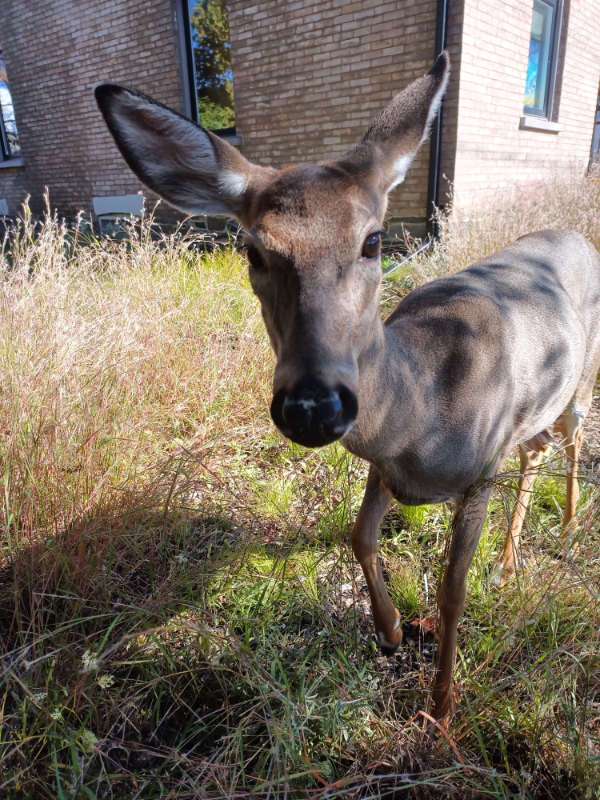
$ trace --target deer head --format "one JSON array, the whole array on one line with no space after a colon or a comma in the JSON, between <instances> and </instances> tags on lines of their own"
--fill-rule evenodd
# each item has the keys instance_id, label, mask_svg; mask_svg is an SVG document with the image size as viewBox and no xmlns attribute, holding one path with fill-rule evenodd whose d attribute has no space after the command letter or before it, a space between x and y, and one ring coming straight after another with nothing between
<instances>
[{"instance_id":1,"label":"deer head","mask_svg":"<svg viewBox=\"0 0 600 800\"><path fill-rule=\"evenodd\" d=\"M255 165L217 136L148 97L121 85L103 84L96 88L97 102L125 160L140 180L173 206L191 215L221 215L237 218L242 225L252 287L261 304L262 313L276 357L271 413L276 426L291 440L309 447L323 446L347 435L356 420L359 403L359 363L366 360L373 338L381 326L378 307L381 285L381 231L390 190L401 183L439 108L449 77L449 58L444 52L428 74L409 85L376 117L361 141L341 158L308 166L294 166L281 170Z\"/></svg>"}]
</instances>

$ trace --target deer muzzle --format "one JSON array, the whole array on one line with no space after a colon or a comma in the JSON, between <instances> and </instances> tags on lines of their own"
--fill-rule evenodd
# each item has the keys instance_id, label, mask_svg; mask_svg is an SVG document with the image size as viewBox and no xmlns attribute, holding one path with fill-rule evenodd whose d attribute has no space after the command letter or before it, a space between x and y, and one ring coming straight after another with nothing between
<instances>
[{"instance_id":1,"label":"deer muzzle","mask_svg":"<svg viewBox=\"0 0 600 800\"><path fill-rule=\"evenodd\" d=\"M334 388L330 388L316 378L303 378L289 391L283 388L276 392L271 405L271 416L278 429L288 438L298 444L312 448L324 446L343 437L353 426L358 410L358 403L356 395L344 385L340 384Z\"/></svg>"}]
</instances>

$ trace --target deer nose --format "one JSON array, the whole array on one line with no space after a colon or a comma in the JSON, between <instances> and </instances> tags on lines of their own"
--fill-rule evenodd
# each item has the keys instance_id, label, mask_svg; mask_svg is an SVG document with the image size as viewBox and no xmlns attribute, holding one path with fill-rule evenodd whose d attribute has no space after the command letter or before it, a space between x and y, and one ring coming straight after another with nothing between
<instances>
[{"instance_id":1,"label":"deer nose","mask_svg":"<svg viewBox=\"0 0 600 800\"><path fill-rule=\"evenodd\" d=\"M356 395L345 386L339 385L333 390L319 380L312 378L304 378L290 391L283 389L279 390L274 397L271 406L271 415L276 425L283 434L294 442L310 448L324 446L344 436L351 428L356 418L358 407Z\"/></svg>"}]
</instances>

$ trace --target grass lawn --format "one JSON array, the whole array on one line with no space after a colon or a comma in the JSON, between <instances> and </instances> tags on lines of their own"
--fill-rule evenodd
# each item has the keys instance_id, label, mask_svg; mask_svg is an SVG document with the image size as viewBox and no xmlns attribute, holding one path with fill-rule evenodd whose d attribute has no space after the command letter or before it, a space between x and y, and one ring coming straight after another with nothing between
<instances>
[{"instance_id":1,"label":"grass lawn","mask_svg":"<svg viewBox=\"0 0 600 800\"><path fill-rule=\"evenodd\" d=\"M367 589L349 546L349 531L363 493L367 466L336 445L313 452L291 444L275 430L268 413L274 360L241 255L233 247L206 253L189 238L152 240L147 226L127 243L77 238L50 217L36 232L26 214L17 237L4 243L0 295L0 643L0 797L38 800L192 798L600 798L600 515L598 419L591 418L583 461L576 551L568 558L559 540L564 487L562 454L557 450L537 482L523 539L524 568L502 591L491 586L490 567L502 543L515 493L519 459L509 461L500 477L469 580L467 607L459 628L457 674L460 702L448 739L430 739L424 726L435 655L435 597L448 541L450 506L392 507L382 526L381 553L392 598L404 616L404 643L394 658L383 658L375 645ZM600 247L600 186L571 179L518 201L497 198L468 218L458 210L444 222L441 243L392 275L383 288L382 313L386 314L414 285L469 264L529 230L559 225L580 229Z\"/></svg>"}]
</instances>

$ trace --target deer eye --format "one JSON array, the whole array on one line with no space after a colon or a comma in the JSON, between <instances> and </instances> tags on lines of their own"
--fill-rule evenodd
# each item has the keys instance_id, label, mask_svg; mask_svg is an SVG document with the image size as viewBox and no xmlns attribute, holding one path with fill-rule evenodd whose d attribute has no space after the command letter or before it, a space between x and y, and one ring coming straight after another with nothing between
<instances>
[{"instance_id":1,"label":"deer eye","mask_svg":"<svg viewBox=\"0 0 600 800\"><path fill-rule=\"evenodd\" d=\"M381 237L380 233L372 233L364 240L361 256L362 258L373 259L377 258L380 252L381 242Z\"/></svg>"},{"instance_id":2,"label":"deer eye","mask_svg":"<svg viewBox=\"0 0 600 800\"><path fill-rule=\"evenodd\" d=\"M250 266L254 269L260 269L264 267L264 262L257 248L251 245L244 247L246 256Z\"/></svg>"}]
</instances>

